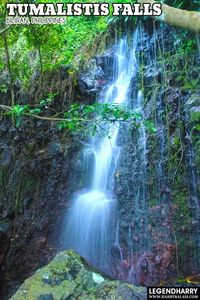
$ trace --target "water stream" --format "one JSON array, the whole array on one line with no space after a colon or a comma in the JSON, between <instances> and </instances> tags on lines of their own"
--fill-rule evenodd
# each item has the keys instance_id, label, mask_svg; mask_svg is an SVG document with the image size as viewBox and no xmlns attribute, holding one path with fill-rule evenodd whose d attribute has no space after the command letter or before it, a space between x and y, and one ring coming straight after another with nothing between
<instances>
[{"instance_id":1,"label":"water stream","mask_svg":"<svg viewBox=\"0 0 200 300\"><path fill-rule=\"evenodd\" d=\"M68 235L68 247L76 250L81 255L86 258L90 262L102 269L106 270L110 263L111 239L113 239L111 229L114 222L115 208L116 205L112 191L113 190L114 174L116 169L116 165L120 151L120 147L117 143L118 133L119 129L117 125L112 125L109 129L108 137L100 137L92 138L87 148L83 149L84 153L90 153L90 157L95 163L89 164L87 155L83 156L86 158L84 162L86 168L86 172L85 176L91 178L87 190L77 192L73 200L72 206L69 212L67 227ZM135 76L137 71L136 50L138 34L136 30L130 46L127 36L123 38L117 43L116 50L116 58L113 67L113 79L107 87L105 92L99 95L100 102L120 105L128 103L128 95L131 79ZM94 176L89 176L88 172L92 173ZM92 166L89 171L88 165ZM141 96L137 98L141 100ZM145 134L142 127L143 134Z\"/></svg>"}]
</instances>

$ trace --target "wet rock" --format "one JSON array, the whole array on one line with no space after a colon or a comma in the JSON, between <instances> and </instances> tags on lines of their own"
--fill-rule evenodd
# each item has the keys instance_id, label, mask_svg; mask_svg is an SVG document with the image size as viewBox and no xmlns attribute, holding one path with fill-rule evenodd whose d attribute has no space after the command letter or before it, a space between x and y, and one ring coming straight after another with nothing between
<instances>
[{"instance_id":1,"label":"wet rock","mask_svg":"<svg viewBox=\"0 0 200 300\"><path fill-rule=\"evenodd\" d=\"M167 217L167 212L166 207L163 207L161 211L161 215L163 219Z\"/></svg>"},{"instance_id":2,"label":"wet rock","mask_svg":"<svg viewBox=\"0 0 200 300\"><path fill-rule=\"evenodd\" d=\"M122 228L124 228L124 229L129 227L129 224L124 221L122 221L121 224Z\"/></svg>"},{"instance_id":3,"label":"wet rock","mask_svg":"<svg viewBox=\"0 0 200 300\"><path fill-rule=\"evenodd\" d=\"M97 80L104 80L105 78L105 74L103 70L100 66L97 66L94 70L94 78Z\"/></svg>"},{"instance_id":4,"label":"wet rock","mask_svg":"<svg viewBox=\"0 0 200 300\"><path fill-rule=\"evenodd\" d=\"M10 230L11 226L11 223L9 219L4 219L6 220L0 221L0 233L6 233Z\"/></svg>"},{"instance_id":5,"label":"wet rock","mask_svg":"<svg viewBox=\"0 0 200 300\"><path fill-rule=\"evenodd\" d=\"M162 257L158 255L156 255L154 261L155 261L155 265L156 263L157 265L161 263L162 261Z\"/></svg>"},{"instance_id":6,"label":"wet rock","mask_svg":"<svg viewBox=\"0 0 200 300\"><path fill-rule=\"evenodd\" d=\"M4 146L3 149L2 153L1 158L0 164L4 167L8 167L10 165L12 158L12 153L10 149L8 147Z\"/></svg>"},{"instance_id":7,"label":"wet rock","mask_svg":"<svg viewBox=\"0 0 200 300\"><path fill-rule=\"evenodd\" d=\"M121 186L117 186L115 190L115 194L118 195L123 195L124 188L122 187L124 186L119 185Z\"/></svg>"},{"instance_id":8,"label":"wet rock","mask_svg":"<svg viewBox=\"0 0 200 300\"><path fill-rule=\"evenodd\" d=\"M140 261L140 265L144 272L147 272L148 268L148 262L146 258L145 258Z\"/></svg>"},{"instance_id":9,"label":"wet rock","mask_svg":"<svg viewBox=\"0 0 200 300\"><path fill-rule=\"evenodd\" d=\"M95 57L97 66L101 67L105 74L106 72L107 76L108 74L112 74L112 70L114 59L114 49L115 51L114 46L113 48L109 50L104 54L100 56L97 56Z\"/></svg>"},{"instance_id":10,"label":"wet rock","mask_svg":"<svg viewBox=\"0 0 200 300\"><path fill-rule=\"evenodd\" d=\"M47 153L48 157L52 158L53 157L57 157L58 155L63 153L63 151L61 143L52 143L48 146Z\"/></svg>"},{"instance_id":11,"label":"wet rock","mask_svg":"<svg viewBox=\"0 0 200 300\"><path fill-rule=\"evenodd\" d=\"M45 294L41 295L36 299L39 300L54 300L53 294L52 293L50 294Z\"/></svg>"},{"instance_id":12,"label":"wet rock","mask_svg":"<svg viewBox=\"0 0 200 300\"><path fill-rule=\"evenodd\" d=\"M112 259L113 258L117 260L115 261L119 261L121 257L121 255L119 247L117 245L113 244L111 248Z\"/></svg>"},{"instance_id":13,"label":"wet rock","mask_svg":"<svg viewBox=\"0 0 200 300\"><path fill-rule=\"evenodd\" d=\"M72 251L68 250L60 253L45 267L36 271L34 275L26 280L10 300L21 300L25 299L34 300L36 299L41 300L56 300L71 299L82 300L91 299L95 300L112 299L122 299L131 300L146 299L146 288L138 287L117 281L112 281L104 275L98 274L96 271L94 274L94 269L89 266L85 260Z\"/></svg>"},{"instance_id":14,"label":"wet rock","mask_svg":"<svg viewBox=\"0 0 200 300\"><path fill-rule=\"evenodd\" d=\"M200 106L195 106L191 108L190 111L191 114L195 114L200 113Z\"/></svg>"},{"instance_id":15,"label":"wet rock","mask_svg":"<svg viewBox=\"0 0 200 300\"><path fill-rule=\"evenodd\" d=\"M185 102L185 106L184 104L186 110L191 109L193 109L191 108L199 105L200 105L200 102L198 92L197 94L195 93L193 94L192 94L190 98Z\"/></svg>"},{"instance_id":16,"label":"wet rock","mask_svg":"<svg viewBox=\"0 0 200 300\"><path fill-rule=\"evenodd\" d=\"M84 96L84 99L86 99L90 102L94 102L97 93L100 89L100 86L98 81L95 78L95 74L91 72L87 72L79 75L78 80L78 88L80 92L80 96Z\"/></svg>"},{"instance_id":17,"label":"wet rock","mask_svg":"<svg viewBox=\"0 0 200 300\"><path fill-rule=\"evenodd\" d=\"M78 84L81 91L81 92L85 93L83 92L90 92L95 90L95 85L96 85L94 81L87 75L83 74L83 75L79 77L79 79Z\"/></svg>"},{"instance_id":18,"label":"wet rock","mask_svg":"<svg viewBox=\"0 0 200 300\"><path fill-rule=\"evenodd\" d=\"M160 76L161 72L161 71L158 67L150 65L149 67L148 65L146 72L145 71L144 75L146 78L146 82L147 80L146 84L148 84L148 82L152 82L152 80L156 77Z\"/></svg>"}]
</instances>

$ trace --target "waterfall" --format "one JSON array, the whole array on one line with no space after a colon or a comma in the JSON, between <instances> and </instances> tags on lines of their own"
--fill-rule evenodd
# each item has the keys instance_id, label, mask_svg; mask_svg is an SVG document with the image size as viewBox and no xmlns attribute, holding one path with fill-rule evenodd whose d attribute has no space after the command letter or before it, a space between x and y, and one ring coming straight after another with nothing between
<instances>
[{"instance_id":1,"label":"waterfall","mask_svg":"<svg viewBox=\"0 0 200 300\"><path fill-rule=\"evenodd\" d=\"M195 234L190 238L195 240L194 241L196 245L195 250L193 255L197 258L194 260L195 264L195 267L197 271L198 272L200 261L198 253L200 249L200 198L199 181L199 177L195 160L195 152L193 143L192 138L192 130L191 126L189 122L190 118L190 110L191 108L186 103L184 107L185 109L186 117L185 115L186 121L186 145L185 154L187 161L186 166L187 164L188 179L188 183L190 191L190 205L192 212L193 217L196 222L195 229Z\"/></svg>"},{"instance_id":2,"label":"waterfall","mask_svg":"<svg viewBox=\"0 0 200 300\"><path fill-rule=\"evenodd\" d=\"M156 120L158 131L158 139L157 144L158 142L159 155L157 171L158 177L158 188L157 186L159 193L159 202L163 204L167 201L165 192L167 183L166 180L166 175L164 163L166 155L167 147L166 142L167 138L166 133L166 127L164 113L165 115L165 108L163 102L163 96L162 94L158 96L157 103L157 113Z\"/></svg>"},{"instance_id":3,"label":"waterfall","mask_svg":"<svg viewBox=\"0 0 200 300\"><path fill-rule=\"evenodd\" d=\"M142 28L135 32L132 38L124 37L115 44L108 52L109 61L114 63L105 67L105 83L109 76L109 82L98 95L98 102L107 104L126 105L134 111L140 120L141 125L130 130L125 125L113 124L103 126L107 133L106 137L101 135L86 139L84 144L78 166L82 175L77 178L77 190L71 198L67 217L64 246L73 249L101 270L119 279L132 283L148 285L168 279L171 274L185 272L190 269L197 270L199 265L198 254L200 242L199 237L200 228L199 223L200 206L199 201L199 174L196 164L196 146L193 141L190 119L191 106L194 107L193 97L187 101L187 97L173 87L174 73L174 63L170 60L168 66L164 65L170 51L171 43L174 45L176 37L172 35L172 40L164 39L162 29L149 34ZM151 120L156 128L156 133L151 135ZM187 238L191 239L191 244L187 244ZM167 262L161 258L166 255ZM173 49L175 56L177 49Z\"/></svg>"},{"instance_id":4,"label":"waterfall","mask_svg":"<svg viewBox=\"0 0 200 300\"><path fill-rule=\"evenodd\" d=\"M137 187L139 187L138 191L136 193L137 197L135 203L136 209L146 209L146 164L147 166L146 152L147 148L146 141L147 143L145 126L141 125L139 129L138 143L139 153L139 157L138 155L137 160L139 163L139 168L141 178L140 179L140 185L139 183ZM141 114L143 119L144 119L143 111L144 100L143 96L142 91L139 91L137 97L135 105L133 106L135 111L137 111Z\"/></svg>"},{"instance_id":5,"label":"waterfall","mask_svg":"<svg viewBox=\"0 0 200 300\"><path fill-rule=\"evenodd\" d=\"M83 149L84 153L86 168L85 176L91 178L86 190L77 192L72 200L72 205L67 217L66 243L68 248L72 248L89 261L103 270L109 269L110 259L110 255L112 240L112 231L114 231L115 200L112 192L116 167L120 151L117 141L119 126L110 124L108 137L96 137L91 139L88 146ZM136 31L132 39L132 44L129 45L127 36L123 38L116 44L116 58L113 67L113 79L108 85L105 92L102 92L99 96L99 102L104 103L112 103L116 105L128 104L129 98L128 94L131 80L137 73L136 51L138 32ZM86 153L90 153L89 157L94 158L94 164L89 163ZM141 129L143 133L144 135L144 129ZM88 166L91 166L90 171Z\"/></svg>"}]
</instances>

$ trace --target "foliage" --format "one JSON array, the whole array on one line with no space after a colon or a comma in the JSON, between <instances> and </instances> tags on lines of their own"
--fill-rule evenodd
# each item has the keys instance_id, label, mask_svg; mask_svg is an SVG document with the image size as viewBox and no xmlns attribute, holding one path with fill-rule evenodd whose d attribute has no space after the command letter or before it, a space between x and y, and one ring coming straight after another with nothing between
<instances>
[{"instance_id":1,"label":"foliage","mask_svg":"<svg viewBox=\"0 0 200 300\"><path fill-rule=\"evenodd\" d=\"M190 116L190 122L192 125L192 132L200 132L200 111L194 111L196 112L192 112Z\"/></svg>"},{"instance_id":2,"label":"foliage","mask_svg":"<svg viewBox=\"0 0 200 300\"><path fill-rule=\"evenodd\" d=\"M45 98L45 99L40 100L40 106L42 107L46 107L51 104L52 104L57 94L58 93L48 93Z\"/></svg>"},{"instance_id":3,"label":"foliage","mask_svg":"<svg viewBox=\"0 0 200 300\"><path fill-rule=\"evenodd\" d=\"M18 118L22 116L29 111L29 106L27 105L17 105L19 104L12 106L9 112L8 110L5 114L5 115L15 117L13 118Z\"/></svg>"},{"instance_id":4,"label":"foliage","mask_svg":"<svg viewBox=\"0 0 200 300\"><path fill-rule=\"evenodd\" d=\"M153 124L150 120L143 120L142 115L137 112L132 110L125 106L113 104L103 104L97 103L89 105L81 105L76 103L71 105L67 111L63 113L61 117L53 116L44 116L45 110L53 102L52 98L48 98L45 100L41 100L39 107L32 107L28 105L15 105L10 107L1 105L0 106L3 110L5 110L4 114L11 117L15 120L17 128L21 124L20 122L23 117L31 117L51 121L56 122L60 130L66 129L68 131L72 134L79 134L85 136L89 134L93 136L96 134L105 135L109 133L109 135L113 134L110 131L111 125L116 126L125 126L132 130L133 127L138 128L144 126L149 133L155 133L156 130Z\"/></svg>"},{"instance_id":5,"label":"foliage","mask_svg":"<svg viewBox=\"0 0 200 300\"><path fill-rule=\"evenodd\" d=\"M193 122L199 122L200 124L200 111L194 111L196 112L192 112L191 115L190 121Z\"/></svg>"},{"instance_id":6,"label":"foliage","mask_svg":"<svg viewBox=\"0 0 200 300\"><path fill-rule=\"evenodd\" d=\"M65 23L61 25L58 24L54 25L35 25L27 26L19 25L11 26L9 30L9 34L7 34L10 51L12 71L15 75L15 79L18 78L27 86L29 79L35 70L41 69L41 60L39 57L39 51L42 58L42 67L43 71L56 68L59 64L68 64L72 62L76 63L75 54L80 50L83 45L91 43L98 35L106 30L108 26L108 20L104 17L93 17L81 16L79 17L67 17ZM5 69L4 60L4 49L2 41L2 36L0 36L0 70ZM0 8L4 16L1 20L5 19L5 3L2 3ZM40 3L50 2L48 1L42 0L44 1L36 1ZM0 29L4 27L4 23L0 24ZM20 4L27 1L19 0ZM87 1L90 2L100 2L98 1ZM62 1L67 3L71 1ZM4 1L8 3L12 1ZM57 1L50 1L55 3Z\"/></svg>"},{"instance_id":7,"label":"foliage","mask_svg":"<svg viewBox=\"0 0 200 300\"><path fill-rule=\"evenodd\" d=\"M114 17L111 15L107 17L96 16L94 17L90 16L68 17L63 25L33 25L29 26L19 25L11 26L7 35L8 43L10 50L10 63L15 79L19 79L26 87L29 83L29 80L32 75L38 69L42 72L47 70L56 68L59 64L72 64L77 65L80 58L86 60L87 53L77 56L76 54L82 52L82 47L86 45L91 45L95 39L107 30L109 26L121 18L125 21L131 17ZM199 10L199 0L190 1L182 0L171 1L173 0L167 0L166 3L175 7L187 9ZM2 36L0 36L0 71L5 69L4 47L3 45ZM13 2L9 0L3 0L0 5L1 17L0 29L4 27L5 25L3 21L6 15L5 8L5 3ZM186 50L191 51L193 41L188 39ZM44 3L49 2L56 3L56 0L37 0L36 3ZM96 1L88 0L87 3L95 3L104 2L102 1L94 0ZM109 4L120 2L120 0L108 0ZM76 2L76 1L64 0L61 2L65 3ZM25 0L19 0L18 3L25 3ZM122 3L130 3L130 1L126 0ZM86 1L78 1L83 3Z\"/></svg>"}]
</instances>

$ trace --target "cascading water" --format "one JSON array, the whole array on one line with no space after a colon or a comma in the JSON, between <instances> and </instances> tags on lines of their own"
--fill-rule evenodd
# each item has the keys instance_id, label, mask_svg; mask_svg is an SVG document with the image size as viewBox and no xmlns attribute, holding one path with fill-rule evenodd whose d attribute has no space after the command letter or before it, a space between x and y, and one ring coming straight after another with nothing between
<instances>
[{"instance_id":1,"label":"cascading water","mask_svg":"<svg viewBox=\"0 0 200 300\"><path fill-rule=\"evenodd\" d=\"M185 104L186 122L186 147L185 154L187 159L188 177L188 182L190 190L190 200L193 218L195 219L196 234L195 234L190 238L195 240L194 241L196 245L195 250L193 255L198 257L195 260L195 268L197 273L198 271L200 262L199 255L195 253L199 251L200 251L200 200L199 181L199 177L195 161L195 153L192 138L192 132L191 127L189 122L190 116L190 108L186 105Z\"/></svg>"},{"instance_id":2,"label":"cascading water","mask_svg":"<svg viewBox=\"0 0 200 300\"><path fill-rule=\"evenodd\" d=\"M138 249L148 249L148 241L145 236L145 232L147 225L148 218L147 197L147 139L145 126L142 123L139 128L135 128L132 133L128 138L127 144L123 149L118 167L120 171L121 175L118 182L115 182L116 190L125 184L125 188L123 191L121 207L118 210L118 218L119 222L117 224L115 234L115 244L114 265L118 265L114 271L118 276L121 279L131 283L135 282L136 273L136 269L134 252ZM139 90L132 104L132 109L140 115L143 120L144 118L144 114L143 110L144 106L144 99L142 91ZM142 223L139 229L137 226L137 232L135 231L136 227L135 224L141 221ZM144 239L138 240L138 231L143 238ZM127 170L131 170L131 176L127 176ZM128 220L126 224L124 221L125 217ZM122 197L118 195L120 203ZM132 153L130 159L128 152ZM131 201L128 201L130 195ZM131 148L125 148L130 146L131 143Z\"/></svg>"},{"instance_id":3,"label":"cascading water","mask_svg":"<svg viewBox=\"0 0 200 300\"><path fill-rule=\"evenodd\" d=\"M159 98L158 96L157 103L157 113L156 120L158 131L158 142L157 140L159 152L159 157L157 170L158 176L158 182L159 198L159 202L161 203L165 203L166 201L166 195L165 191L166 187L166 178L164 162L165 162L166 150L166 139L167 141L166 134L166 125L164 122L165 106L164 108L163 101L163 95L161 94Z\"/></svg>"},{"instance_id":4,"label":"cascading water","mask_svg":"<svg viewBox=\"0 0 200 300\"><path fill-rule=\"evenodd\" d=\"M91 178L91 182L88 183L87 190L78 192L74 198L72 206L69 212L67 227L68 234L66 235L68 240L67 244L68 248L72 248L89 261L104 270L108 269L110 262L110 256L112 240L112 230L114 223L115 203L112 192L117 160L120 152L120 148L117 144L117 139L119 128L115 124L109 127L109 137L100 137L91 139L88 147L83 150L86 158L85 163L86 171L85 176ZM137 30L133 37L132 45L129 46L127 37L120 40L116 48L116 58L113 67L113 80L108 86L106 92L100 95L100 102L118 104L123 104L128 102L128 93L131 80L135 75L137 70L136 56L137 36ZM92 160L92 152L94 163L90 171L88 168L88 153L89 153ZM89 172L93 174L92 179Z\"/></svg>"}]
</instances>

